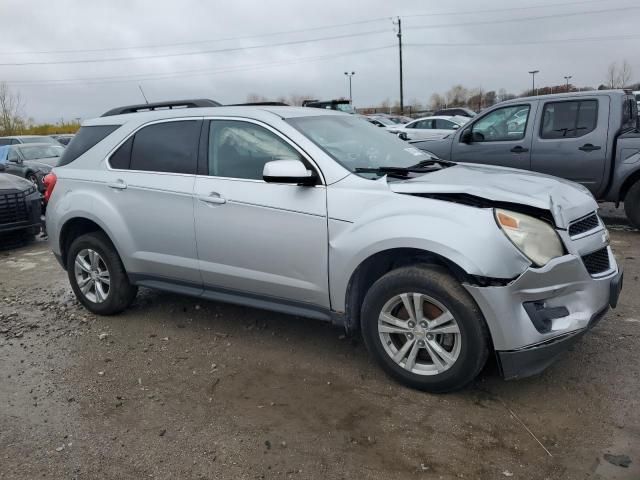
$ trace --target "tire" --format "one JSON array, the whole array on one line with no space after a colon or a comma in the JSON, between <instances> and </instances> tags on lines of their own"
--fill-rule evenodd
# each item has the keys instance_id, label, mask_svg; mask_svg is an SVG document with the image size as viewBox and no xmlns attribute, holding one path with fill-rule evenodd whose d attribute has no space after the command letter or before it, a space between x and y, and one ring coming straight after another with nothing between
<instances>
[{"instance_id":1,"label":"tire","mask_svg":"<svg viewBox=\"0 0 640 480\"><path fill-rule=\"evenodd\" d=\"M369 352L386 373L404 385L417 389L434 393L442 393L461 389L472 381L484 367L489 353L490 340L488 330L482 314L472 298L457 281L444 270L438 267L420 265L392 270L375 282L366 294L362 307L362 333ZM416 297L424 315L415 314L410 316L401 295L413 305ZM391 357L395 354L400 356L404 347L413 340L413 343L398 363ZM412 317L417 321L413 329L409 326ZM382 316L393 321L393 324L380 320Z\"/></svg>"},{"instance_id":2,"label":"tire","mask_svg":"<svg viewBox=\"0 0 640 480\"><path fill-rule=\"evenodd\" d=\"M67 272L73 291L80 302L91 312L102 315L112 315L121 312L131 304L137 295L137 287L131 284L119 256L110 240L102 232L93 232L79 236L73 241L67 254ZM84 282L83 287L78 282ZM91 252L95 252L96 256Z\"/></svg>"},{"instance_id":3,"label":"tire","mask_svg":"<svg viewBox=\"0 0 640 480\"><path fill-rule=\"evenodd\" d=\"M627 193L624 200L624 209L628 220L635 228L640 229L640 180L634 183L630 188Z\"/></svg>"}]
</instances>

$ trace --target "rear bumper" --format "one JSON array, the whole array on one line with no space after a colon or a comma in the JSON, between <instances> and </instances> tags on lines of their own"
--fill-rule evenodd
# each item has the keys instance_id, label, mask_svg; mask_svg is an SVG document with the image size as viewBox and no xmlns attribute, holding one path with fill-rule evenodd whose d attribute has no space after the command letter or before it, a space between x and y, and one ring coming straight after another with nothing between
<instances>
[{"instance_id":1,"label":"rear bumper","mask_svg":"<svg viewBox=\"0 0 640 480\"><path fill-rule=\"evenodd\" d=\"M544 267L537 269L531 268L508 285L492 287L465 286L474 298L482 311L489 327L497 356L505 378L521 378L539 373L547 367L604 316L610 307L616 307L622 284L623 272L616 265L614 256L610 253L611 271L595 278L589 275L579 257L568 255L553 260ZM526 308L536 303L538 318L534 309Z\"/></svg>"}]
</instances>

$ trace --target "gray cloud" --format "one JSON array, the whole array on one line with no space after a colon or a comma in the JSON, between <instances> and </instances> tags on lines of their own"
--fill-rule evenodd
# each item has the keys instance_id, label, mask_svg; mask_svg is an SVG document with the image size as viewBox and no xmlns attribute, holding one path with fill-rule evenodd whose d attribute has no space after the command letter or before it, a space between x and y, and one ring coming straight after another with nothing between
<instances>
[{"instance_id":1,"label":"gray cloud","mask_svg":"<svg viewBox=\"0 0 640 480\"><path fill-rule=\"evenodd\" d=\"M529 69L540 69L537 84L562 84L564 75L571 74L576 85L596 86L604 81L609 62L627 59L634 70L634 80L640 80L640 60L637 53L638 38L591 42L518 43L637 34L640 15L637 4L629 0L578 3L571 0L560 6L540 7L543 3L557 5L560 0L545 0L513 3L505 0L459 1L442 5L416 0L390 1L284 0L278 1L236 0L232 2L193 0L176 2L119 0L106 2L3 0L0 64L150 56L281 43L373 31L381 33L321 41L206 54L137 59L115 62L12 66L0 66L0 79L9 82L26 100L26 113L39 121L93 117L116 105L141 102L137 83L141 83L150 100L196 97L212 98L225 103L244 101L251 92L273 98L294 93L330 98L348 94L344 70L357 72L352 81L356 106L374 105L387 98L394 102L399 97L397 48L374 49L398 44L391 18L398 15L403 17L405 82L405 102L415 98L426 103L432 93L444 91L457 82L486 90L502 88L518 93L530 87ZM223 39L237 39L159 48L121 49L130 46L150 46ZM374 22L317 30L313 27L348 23L379 18ZM36 54L27 52L104 49L118 50L89 52ZM79 81L54 83L50 81L109 77L110 81ZM236 38L293 30L301 32L240 39ZM415 44L469 44L461 47L411 46ZM564 14L609 9L602 13L568 16ZM453 12L457 14L415 17L411 15ZM559 16L525 21L518 18ZM458 25L441 28L422 28L446 24ZM506 19L507 23L481 24ZM535 5L529 9L512 9Z\"/></svg>"}]
</instances>

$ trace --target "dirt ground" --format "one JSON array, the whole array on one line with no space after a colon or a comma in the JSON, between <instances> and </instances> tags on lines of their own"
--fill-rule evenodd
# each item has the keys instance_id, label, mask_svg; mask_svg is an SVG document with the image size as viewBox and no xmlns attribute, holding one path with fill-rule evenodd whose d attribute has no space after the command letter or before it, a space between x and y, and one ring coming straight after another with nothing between
<instances>
[{"instance_id":1,"label":"dirt ground","mask_svg":"<svg viewBox=\"0 0 640 480\"><path fill-rule=\"evenodd\" d=\"M143 290L131 310L111 318L92 316L75 302L65 274L42 241L0 253L0 479L144 479L393 479L416 478L439 479L475 478L480 479L640 479L640 233L626 226L616 210L607 209L613 247L626 272L620 305L542 376L519 381L503 382L493 361L471 387L451 395L432 395L409 390L392 382L372 364L360 338L345 338L340 330L316 321ZM613 465L630 460L628 467Z\"/></svg>"}]
</instances>

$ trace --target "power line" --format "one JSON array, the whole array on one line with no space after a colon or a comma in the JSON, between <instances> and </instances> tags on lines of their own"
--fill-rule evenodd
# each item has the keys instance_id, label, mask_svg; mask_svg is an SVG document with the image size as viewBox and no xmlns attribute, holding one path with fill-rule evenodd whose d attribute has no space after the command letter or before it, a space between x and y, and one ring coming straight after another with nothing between
<instances>
[{"instance_id":1,"label":"power line","mask_svg":"<svg viewBox=\"0 0 640 480\"><path fill-rule=\"evenodd\" d=\"M230 52L291 45L317 42L322 41L373 35L384 33L388 33L388 30L376 30L338 35L327 37L318 37L310 39L299 40L259 45L218 49L203 50L188 52L165 54L144 55L139 56L116 57L97 59L89 59L67 60L18 62L12 62L0 63L0 66L20 66L43 65L66 64L77 64L92 63L113 62L148 59L177 57Z\"/></svg>"},{"instance_id":2,"label":"power line","mask_svg":"<svg viewBox=\"0 0 640 480\"><path fill-rule=\"evenodd\" d=\"M427 17L474 14L493 13L499 13L511 11L515 11L528 10L538 8L549 8L571 6L596 3L602 3L602 0L583 0L579 1L556 3L538 4L518 7L514 7L491 9L485 9L469 11L455 11L431 13L415 14L402 15L403 18Z\"/></svg>"},{"instance_id":3,"label":"power line","mask_svg":"<svg viewBox=\"0 0 640 480\"><path fill-rule=\"evenodd\" d=\"M244 36L224 37L213 39L150 45L143 45L120 47L110 47L90 49L73 49L11 52L0 52L0 55L28 55L82 53L94 53L112 51L154 49L213 43L227 41L237 41L299 33L366 24L389 20L390 16L374 18L344 23L273 32L268 32ZM597 3L601 3L601 0L583 0L571 2L539 4L522 7L512 7L497 9L488 9L468 11L458 11L423 13L403 15L404 18L449 16L453 15L491 13L527 10L538 8L549 8Z\"/></svg>"},{"instance_id":4,"label":"power line","mask_svg":"<svg viewBox=\"0 0 640 480\"><path fill-rule=\"evenodd\" d=\"M226 41L238 41L264 37L268 37L314 31L373 23L383 21L388 21L390 17L380 17L372 19L363 20L345 23L291 30L250 35L246 36L225 37L214 39L151 45L144 45L121 47L112 47L92 49L78 49L56 50L34 51L10 52L0 52L1 55L51 54L84 53L92 53L112 51L135 50L164 48L221 42Z\"/></svg>"},{"instance_id":5,"label":"power line","mask_svg":"<svg viewBox=\"0 0 640 480\"><path fill-rule=\"evenodd\" d=\"M484 42L452 43L406 43L403 45L410 47L462 47L503 46L513 46L530 45L545 44L582 42L601 41L620 40L640 38L640 34L631 34L627 35L618 35L595 37L587 37L577 38L559 39L520 41Z\"/></svg>"},{"instance_id":6,"label":"power line","mask_svg":"<svg viewBox=\"0 0 640 480\"><path fill-rule=\"evenodd\" d=\"M581 15L585 15L616 12L634 10L640 9L640 6L629 6L627 7L613 8L597 10L566 13L547 15L536 16L515 18L469 22L431 25L421 25L405 27L412 30L425 29L433 29L468 26L489 25L509 23L514 23L525 21L530 21L552 19L563 17L571 17Z\"/></svg>"},{"instance_id":7,"label":"power line","mask_svg":"<svg viewBox=\"0 0 640 480\"><path fill-rule=\"evenodd\" d=\"M330 54L310 57L302 57L288 61L274 62L268 62L257 64L241 65L231 68L214 70L206 69L191 70L158 74L149 73L130 76L126 75L107 77L96 77L34 81L29 80L21 81L6 81L7 84L18 86L57 85L84 83L88 84L103 83L121 83L160 80L183 77L185 76L210 75L242 71L248 71L258 69L319 61L357 54L373 52L392 48L396 48L396 45L389 45L385 46L375 47L342 52L335 52Z\"/></svg>"}]
</instances>

